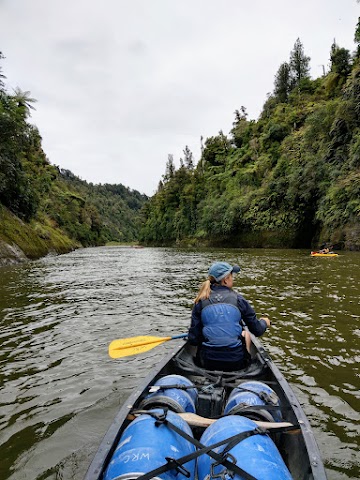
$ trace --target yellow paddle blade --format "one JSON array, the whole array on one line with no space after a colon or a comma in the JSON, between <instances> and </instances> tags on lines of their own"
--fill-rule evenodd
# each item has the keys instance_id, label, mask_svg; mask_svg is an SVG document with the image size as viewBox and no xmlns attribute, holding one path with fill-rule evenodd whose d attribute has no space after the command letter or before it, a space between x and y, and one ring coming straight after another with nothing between
<instances>
[{"instance_id":1,"label":"yellow paddle blade","mask_svg":"<svg viewBox=\"0 0 360 480\"><path fill-rule=\"evenodd\" d=\"M172 337L140 336L128 338L115 340L110 343L108 352L111 358L120 358L128 356L134 355L148 351L160 344L167 341L172 339Z\"/></svg>"}]
</instances>

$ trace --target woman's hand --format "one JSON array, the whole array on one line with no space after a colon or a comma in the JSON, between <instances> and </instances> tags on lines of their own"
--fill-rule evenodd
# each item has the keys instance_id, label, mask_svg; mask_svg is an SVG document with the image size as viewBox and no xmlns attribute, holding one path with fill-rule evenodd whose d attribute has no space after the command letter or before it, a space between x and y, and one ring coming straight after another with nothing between
<instances>
[{"instance_id":1,"label":"woman's hand","mask_svg":"<svg viewBox=\"0 0 360 480\"><path fill-rule=\"evenodd\" d=\"M267 324L267 328L270 328L271 324L271 322L268 316L266 315L264 315L260 317L260 320L265 320L266 324Z\"/></svg>"}]
</instances>

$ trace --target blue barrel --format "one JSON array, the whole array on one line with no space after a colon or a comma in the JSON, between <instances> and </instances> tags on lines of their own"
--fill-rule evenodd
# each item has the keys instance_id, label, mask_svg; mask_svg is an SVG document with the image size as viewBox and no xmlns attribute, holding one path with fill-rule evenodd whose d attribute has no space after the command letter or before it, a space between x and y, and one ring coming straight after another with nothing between
<instances>
[{"instance_id":1,"label":"blue barrel","mask_svg":"<svg viewBox=\"0 0 360 480\"><path fill-rule=\"evenodd\" d=\"M174 386L174 388L159 389L152 393L148 394L139 406L139 408L146 409L161 407L165 406L177 413L182 413L186 412L195 413L198 393L192 382L184 376L174 374L163 377L155 382L154 387L169 386ZM185 390L176 387L176 385L191 387Z\"/></svg>"},{"instance_id":2,"label":"blue barrel","mask_svg":"<svg viewBox=\"0 0 360 480\"><path fill-rule=\"evenodd\" d=\"M292 480L292 477L283 460L274 442L266 435L257 434L243 440L233 447L229 452L233 459L229 456L228 460L234 463L257 479L276 480ZM231 416L223 417L215 422L206 429L200 440L201 443L207 446L214 444L242 432L250 431L258 427L253 421L245 417L234 415ZM226 471L226 467L222 465L218 465L218 462L207 455L202 455L198 460L197 470L198 476L198 480L208 480L210 472L213 478L217 477L225 479L230 477ZM225 445L216 449L216 453L220 453L225 449ZM235 480L243 480L243 477L235 474Z\"/></svg>"},{"instance_id":3,"label":"blue barrel","mask_svg":"<svg viewBox=\"0 0 360 480\"><path fill-rule=\"evenodd\" d=\"M277 395L267 384L257 381L246 381L234 388L229 397L224 412L226 414L236 414L240 413L243 415L256 420L268 421L272 422L277 421L282 421L282 417L280 409L278 408L271 410L259 409L258 406L272 405L276 407L280 407L280 402ZM255 406L258 408L251 409L251 406Z\"/></svg>"},{"instance_id":4,"label":"blue barrel","mask_svg":"<svg viewBox=\"0 0 360 480\"><path fill-rule=\"evenodd\" d=\"M177 458L195 452L195 446L175 432L170 429L166 424L155 425L156 419L147 414L143 414L136 418L124 431L107 469L105 473L104 480L128 480L135 479L141 475L161 466L166 463L165 457ZM178 415L172 411L168 411L167 416L168 420L189 435L192 436L191 430L187 423ZM174 480L183 476L173 469L159 475L160 478L166 480ZM193 480L195 473L195 459L183 465L190 473L189 479ZM162 409L152 411L162 413Z\"/></svg>"}]
</instances>

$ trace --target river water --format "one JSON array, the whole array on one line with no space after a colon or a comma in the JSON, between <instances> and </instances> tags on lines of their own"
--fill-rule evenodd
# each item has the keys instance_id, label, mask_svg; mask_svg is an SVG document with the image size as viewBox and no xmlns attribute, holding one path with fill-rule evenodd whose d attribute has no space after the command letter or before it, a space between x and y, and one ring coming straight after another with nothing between
<instances>
[{"instance_id":1,"label":"river water","mask_svg":"<svg viewBox=\"0 0 360 480\"><path fill-rule=\"evenodd\" d=\"M192 300L211 263L219 259L239 264L242 269L234 285L254 306L258 313L269 313L273 321L271 330L262 337L262 342L295 391L312 425L330 480L360 479L360 391L360 326L359 322L360 254L347 252L335 258L311 258L306 250L262 250L224 249L195 251L159 248L100 247L78 250L67 255L48 257L29 264L0 268L0 479L5 480L82 480L94 453L117 411L131 391L173 345L169 342L141 355L111 361L107 354L107 346L113 339L146 334L165 336L186 332L189 322Z\"/></svg>"}]
</instances>

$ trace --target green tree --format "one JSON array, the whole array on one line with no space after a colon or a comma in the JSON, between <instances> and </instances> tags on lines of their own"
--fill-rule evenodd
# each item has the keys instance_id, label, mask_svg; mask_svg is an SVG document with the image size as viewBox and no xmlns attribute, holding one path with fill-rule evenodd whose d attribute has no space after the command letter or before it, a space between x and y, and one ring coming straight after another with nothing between
<instances>
[{"instance_id":1,"label":"green tree","mask_svg":"<svg viewBox=\"0 0 360 480\"><path fill-rule=\"evenodd\" d=\"M176 170L174 162L173 154L168 154L168 159L166 165L165 173L163 177L163 181L164 183L172 179L174 175Z\"/></svg>"},{"instance_id":2,"label":"green tree","mask_svg":"<svg viewBox=\"0 0 360 480\"><path fill-rule=\"evenodd\" d=\"M309 68L310 57L306 56L304 52L304 48L302 43L299 37L295 43L293 49L290 54L290 61L289 63L291 72L293 76L294 80L295 86L300 86L301 81L309 77L310 67Z\"/></svg>"},{"instance_id":3,"label":"green tree","mask_svg":"<svg viewBox=\"0 0 360 480\"><path fill-rule=\"evenodd\" d=\"M205 142L205 146L203 151L202 160L205 165L207 164L213 166L219 166L224 164L228 153L230 148L230 142L221 130L217 136L207 138Z\"/></svg>"},{"instance_id":4,"label":"green tree","mask_svg":"<svg viewBox=\"0 0 360 480\"><path fill-rule=\"evenodd\" d=\"M32 155L36 156L36 151L39 145L36 145L36 137L33 126L26 123L27 107L20 104L18 95L9 95L3 90L0 99L0 202L7 207L14 213L25 220L30 220L35 214L39 204L39 196L34 185L34 176L25 168L27 161ZM31 101L27 95L22 95L21 99Z\"/></svg>"},{"instance_id":5,"label":"green tree","mask_svg":"<svg viewBox=\"0 0 360 480\"><path fill-rule=\"evenodd\" d=\"M287 102L289 93L290 92L293 80L291 75L291 71L290 66L287 62L281 64L275 77L274 90L274 94L278 101L282 103Z\"/></svg>"},{"instance_id":6,"label":"green tree","mask_svg":"<svg viewBox=\"0 0 360 480\"><path fill-rule=\"evenodd\" d=\"M232 135L235 146L239 148L245 143L249 140L249 128L250 122L247 120L248 114L245 107L241 105L240 112L237 108L234 113L235 115L235 119L233 123L233 127L230 132Z\"/></svg>"},{"instance_id":7,"label":"green tree","mask_svg":"<svg viewBox=\"0 0 360 480\"><path fill-rule=\"evenodd\" d=\"M235 115L235 121L233 122L233 126L235 126L240 122L244 120L247 120L248 114L245 106L241 106L240 108L240 112L237 108L234 113Z\"/></svg>"},{"instance_id":8,"label":"green tree","mask_svg":"<svg viewBox=\"0 0 360 480\"><path fill-rule=\"evenodd\" d=\"M187 145L183 151L184 155L184 159L185 165L188 170L192 170L194 169L194 165L193 154L189 148Z\"/></svg>"},{"instance_id":9,"label":"green tree","mask_svg":"<svg viewBox=\"0 0 360 480\"><path fill-rule=\"evenodd\" d=\"M24 119L27 119L30 115L30 110L31 110L35 109L32 104L37 102L37 100L31 97L30 96L30 92L28 91L23 91L18 87L17 87L14 92L13 98L16 103L17 103L18 107L23 114L24 115Z\"/></svg>"},{"instance_id":10,"label":"green tree","mask_svg":"<svg viewBox=\"0 0 360 480\"><path fill-rule=\"evenodd\" d=\"M357 45L357 47L356 56L359 57L360 55L360 18L359 16L354 36L354 41Z\"/></svg>"},{"instance_id":11,"label":"green tree","mask_svg":"<svg viewBox=\"0 0 360 480\"><path fill-rule=\"evenodd\" d=\"M344 77L348 76L351 70L351 58L349 50L340 47L334 42L331 47L330 57L331 63L331 71L336 73Z\"/></svg>"}]
</instances>

